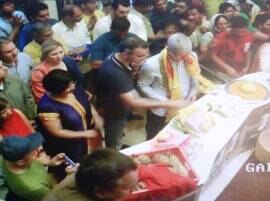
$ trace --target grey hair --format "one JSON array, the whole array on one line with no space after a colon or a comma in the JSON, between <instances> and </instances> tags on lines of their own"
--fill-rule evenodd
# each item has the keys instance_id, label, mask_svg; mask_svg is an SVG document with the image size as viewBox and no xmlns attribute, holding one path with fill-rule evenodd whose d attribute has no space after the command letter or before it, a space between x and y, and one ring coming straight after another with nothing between
<instances>
[{"instance_id":1,"label":"grey hair","mask_svg":"<svg viewBox=\"0 0 270 201\"><path fill-rule=\"evenodd\" d=\"M176 52L183 51L188 52L192 51L192 43L189 37L181 33L176 33L172 35L168 38L167 45L168 51Z\"/></svg>"},{"instance_id":2,"label":"grey hair","mask_svg":"<svg viewBox=\"0 0 270 201\"><path fill-rule=\"evenodd\" d=\"M33 27L33 32L34 34L38 34L42 33L46 31L52 30L52 28L50 24L46 22L35 22L34 26Z\"/></svg>"}]
</instances>

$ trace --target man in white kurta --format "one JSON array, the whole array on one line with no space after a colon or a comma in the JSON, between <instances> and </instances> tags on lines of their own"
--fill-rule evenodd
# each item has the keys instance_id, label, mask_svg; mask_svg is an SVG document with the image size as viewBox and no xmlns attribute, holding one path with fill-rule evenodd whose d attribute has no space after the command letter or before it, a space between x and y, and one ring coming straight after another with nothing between
<instances>
[{"instance_id":1,"label":"man in white kurta","mask_svg":"<svg viewBox=\"0 0 270 201\"><path fill-rule=\"evenodd\" d=\"M64 44L63 44L65 48L69 51L73 51L76 48L87 45L87 44L91 44L90 35L89 31L88 31L86 23L82 20L82 12L79 7L72 5L68 5L64 7L62 14L62 20L52 26L52 29L54 33L55 39Z\"/></svg>"},{"instance_id":2,"label":"man in white kurta","mask_svg":"<svg viewBox=\"0 0 270 201\"><path fill-rule=\"evenodd\" d=\"M147 41L147 34L144 23L143 22L140 18L132 14L129 14L130 8L130 2L129 0L123 1L114 0L114 2L112 5L112 11L110 14L99 19L96 23L93 30L93 39L95 40L101 35L105 33L110 31L110 25L111 27L112 19L115 17L125 17L129 20L130 24L129 32L135 34L142 39L146 41Z\"/></svg>"},{"instance_id":3,"label":"man in white kurta","mask_svg":"<svg viewBox=\"0 0 270 201\"><path fill-rule=\"evenodd\" d=\"M197 87L197 81L194 77L189 74L185 61L182 59L185 54L193 55L197 61L197 57L195 53L191 51L192 49L192 44L189 38L182 34L178 33L173 35L168 39L167 46L167 54L174 72L178 74L179 79L179 83L182 99L186 100L186 104L190 103L196 99ZM160 53L149 58L143 66L139 74L138 87L145 97L150 98L156 100L166 100L170 99L165 83L164 76L161 68L163 56L162 57L163 52ZM147 120L146 125L147 139L153 138L165 125L166 116L169 110L162 108L152 108L147 113Z\"/></svg>"}]
</instances>

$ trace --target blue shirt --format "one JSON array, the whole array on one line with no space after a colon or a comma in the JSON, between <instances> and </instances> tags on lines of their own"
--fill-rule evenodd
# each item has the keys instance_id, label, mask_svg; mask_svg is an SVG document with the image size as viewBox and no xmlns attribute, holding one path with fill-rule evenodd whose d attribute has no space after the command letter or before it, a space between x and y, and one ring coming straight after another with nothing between
<instances>
[{"instance_id":1,"label":"blue shirt","mask_svg":"<svg viewBox=\"0 0 270 201\"><path fill-rule=\"evenodd\" d=\"M0 17L0 37L8 38L13 29L13 26L11 22L5 18L1 16ZM21 17L21 18L24 23L28 22L28 21L23 12L19 11L16 11L12 14L15 16Z\"/></svg>"},{"instance_id":2,"label":"blue shirt","mask_svg":"<svg viewBox=\"0 0 270 201\"><path fill-rule=\"evenodd\" d=\"M9 37L10 34L13 29L13 27L9 20L6 19L2 17L0 17L0 37L4 37L5 38Z\"/></svg>"},{"instance_id":3,"label":"blue shirt","mask_svg":"<svg viewBox=\"0 0 270 201\"><path fill-rule=\"evenodd\" d=\"M119 50L120 43L123 39L124 38L120 38L114 35L112 31L105 33L98 37L94 43L93 44L91 52L91 61L97 60L101 60L102 61L109 55L114 52L120 51ZM128 33L127 37L134 36L136 34Z\"/></svg>"},{"instance_id":4,"label":"blue shirt","mask_svg":"<svg viewBox=\"0 0 270 201\"><path fill-rule=\"evenodd\" d=\"M25 46L33 40L33 28L36 21L32 22L31 22L27 24L25 24L20 32L17 46L19 50L21 50L22 51ZM58 21L55 19L50 19L49 18L48 23L51 25L55 24Z\"/></svg>"}]
</instances>

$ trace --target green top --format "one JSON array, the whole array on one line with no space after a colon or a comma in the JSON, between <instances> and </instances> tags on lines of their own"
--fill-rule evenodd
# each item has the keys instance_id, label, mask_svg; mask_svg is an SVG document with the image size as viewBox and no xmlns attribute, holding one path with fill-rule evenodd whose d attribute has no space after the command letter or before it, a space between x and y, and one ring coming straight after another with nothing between
<instances>
[{"instance_id":1,"label":"green top","mask_svg":"<svg viewBox=\"0 0 270 201\"><path fill-rule=\"evenodd\" d=\"M41 201L44 196L52 189L52 182L49 177L46 171L44 165L37 161L34 161L31 165L25 172L21 173L16 173L12 172L6 167L5 163L2 163L1 167L2 166L8 186L12 191L14 193L17 195L30 201Z\"/></svg>"},{"instance_id":2,"label":"green top","mask_svg":"<svg viewBox=\"0 0 270 201\"><path fill-rule=\"evenodd\" d=\"M36 116L36 105L28 85L23 82L23 81L16 77L11 75L8 75L5 79L3 83L2 87L0 87L0 97L4 98L9 102L10 106L20 110L21 111L26 115L28 119L34 119Z\"/></svg>"},{"instance_id":3,"label":"green top","mask_svg":"<svg viewBox=\"0 0 270 201\"><path fill-rule=\"evenodd\" d=\"M250 32L253 32L257 30L252 26L252 23L251 23L249 18L245 13L241 12L240 11L239 15L244 18L247 22L247 27Z\"/></svg>"},{"instance_id":4,"label":"green top","mask_svg":"<svg viewBox=\"0 0 270 201\"><path fill-rule=\"evenodd\" d=\"M95 201L95 199L93 199L85 195L78 190L76 186L75 179L75 175L73 174L69 176L68 176L56 186L55 187L51 192L46 195L46 197L41 201Z\"/></svg>"},{"instance_id":5,"label":"green top","mask_svg":"<svg viewBox=\"0 0 270 201\"><path fill-rule=\"evenodd\" d=\"M203 0L204 3L206 8L207 16L210 18L214 15L219 12L219 5L225 1L223 0Z\"/></svg>"}]
</instances>

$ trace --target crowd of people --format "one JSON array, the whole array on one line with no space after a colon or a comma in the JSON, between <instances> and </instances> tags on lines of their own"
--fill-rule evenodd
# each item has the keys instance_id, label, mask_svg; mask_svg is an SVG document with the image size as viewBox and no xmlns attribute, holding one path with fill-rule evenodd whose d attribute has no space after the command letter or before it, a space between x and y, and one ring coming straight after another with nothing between
<instances>
[{"instance_id":1,"label":"crowd of people","mask_svg":"<svg viewBox=\"0 0 270 201\"><path fill-rule=\"evenodd\" d=\"M200 94L201 86L209 86L212 80L202 73L201 66L223 80L228 81L249 73L261 71L270 72L270 0L219 0L212 4L210 0L92 0L73 0L63 6L59 13L59 20L50 18L48 5L40 1L33 1L23 10L16 10L17 0L0 0L0 134L3 139L0 143L2 181L7 184L9 193L1 198L11 201L15 200L40 201L48 194L44 200L49 201L74 200L118 200L131 192L137 179L135 162L118 152L123 146L122 140L128 119L133 119L133 108L143 108L147 110L145 126L148 140L153 138L175 114L177 110L194 102ZM88 155L94 148L92 142L98 139L105 141L105 146L109 148L96 151ZM79 169L75 166L66 168L65 156L77 163L81 162ZM55 189L44 166L49 166L48 171L53 177L56 183L64 179ZM99 135L104 128L104 140Z\"/></svg>"}]
</instances>

